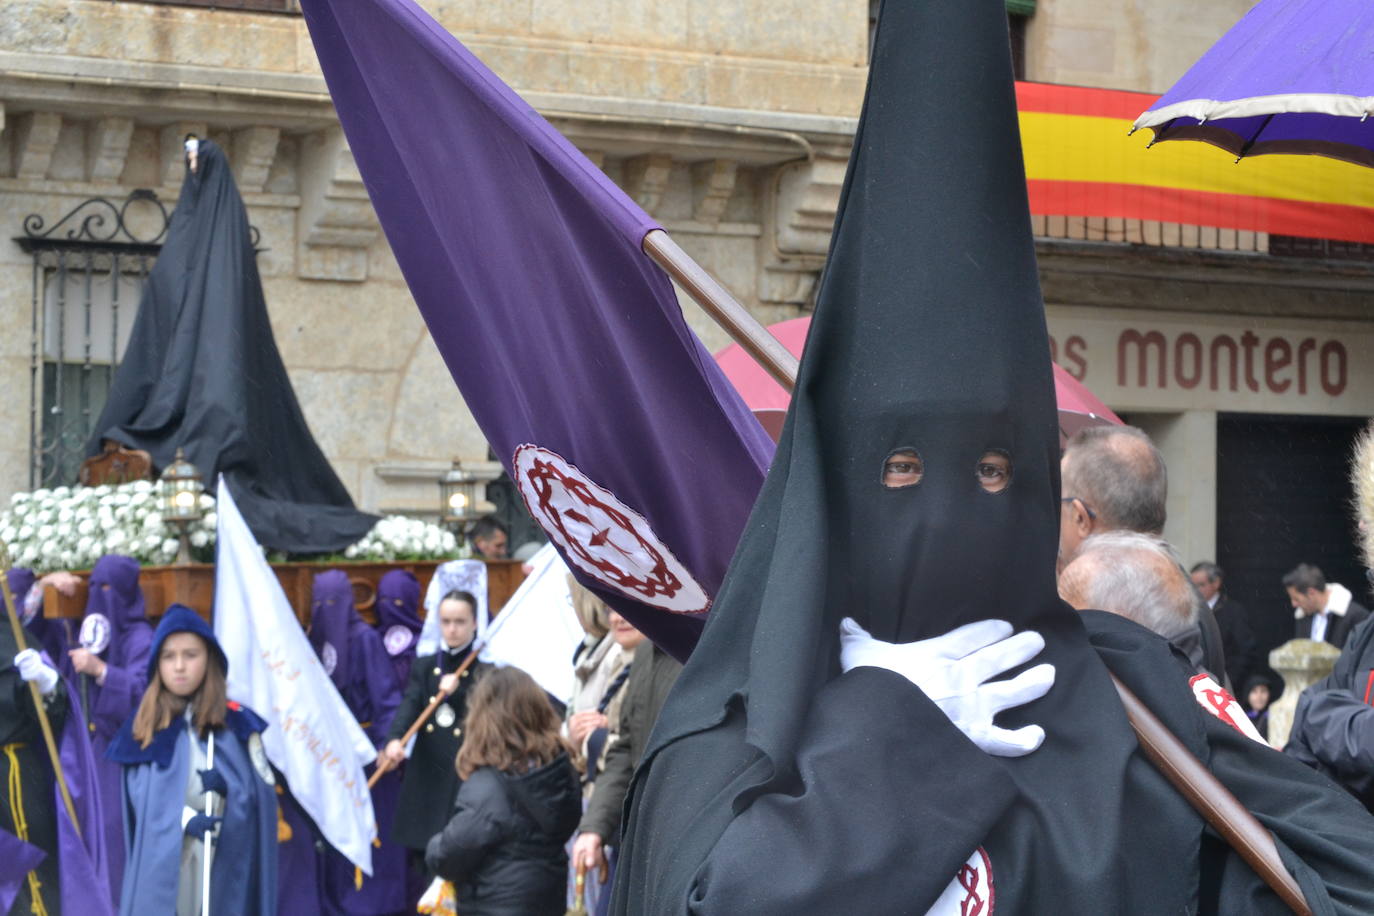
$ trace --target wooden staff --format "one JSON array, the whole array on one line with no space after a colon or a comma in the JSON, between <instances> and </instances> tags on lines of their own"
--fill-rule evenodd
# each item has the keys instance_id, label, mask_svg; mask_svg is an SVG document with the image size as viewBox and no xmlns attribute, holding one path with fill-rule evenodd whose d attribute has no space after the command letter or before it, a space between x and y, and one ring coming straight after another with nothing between
<instances>
[{"instance_id":1,"label":"wooden staff","mask_svg":"<svg viewBox=\"0 0 1374 916\"><path fill-rule=\"evenodd\" d=\"M1283 865L1271 834L1254 816L1129 689L1113 676L1113 681L1141 747L1154 765L1203 817L1239 854L1291 909L1300 916L1311 916L1312 912L1298 883Z\"/></svg>"},{"instance_id":2,"label":"wooden staff","mask_svg":"<svg viewBox=\"0 0 1374 916\"><path fill-rule=\"evenodd\" d=\"M82 838L80 826L61 763L53 732L38 685L34 680L29 683L40 727L63 801L78 838ZM11 567L8 546L0 540L0 588L18 651L22 652L28 648L14 598L9 586L8 573Z\"/></svg>"},{"instance_id":3,"label":"wooden staff","mask_svg":"<svg viewBox=\"0 0 1374 916\"><path fill-rule=\"evenodd\" d=\"M404 745L408 744L415 736L418 731L434 713L437 707L450 695L441 690L436 690L436 694L425 709L399 740ZM487 643L475 644L472 650L460 665L453 673L459 678L468 670ZM369 790L392 766L389 757L382 757L367 784Z\"/></svg>"},{"instance_id":4,"label":"wooden staff","mask_svg":"<svg viewBox=\"0 0 1374 916\"><path fill-rule=\"evenodd\" d=\"M1146 756L1177 790L1238 853L1298 916L1311 916L1311 910L1299 885L1282 863L1270 833L1132 692L1112 676L1132 727ZM659 228L647 233L642 243L643 250L790 393L794 388L799 362L747 310Z\"/></svg>"}]
</instances>

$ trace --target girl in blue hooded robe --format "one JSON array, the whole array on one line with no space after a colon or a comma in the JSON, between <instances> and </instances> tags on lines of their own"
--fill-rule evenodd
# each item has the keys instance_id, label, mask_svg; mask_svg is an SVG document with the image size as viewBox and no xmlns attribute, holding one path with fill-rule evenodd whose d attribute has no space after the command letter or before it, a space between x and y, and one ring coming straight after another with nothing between
<instances>
[{"instance_id":1,"label":"girl in blue hooded robe","mask_svg":"<svg viewBox=\"0 0 1374 916\"><path fill-rule=\"evenodd\" d=\"M226 700L227 661L208 624L189 608L173 604L155 631L148 667L148 684L136 713L117 734L106 755L124 766L122 805L128 851L120 908L121 916L191 916L201 911L203 860L208 854L211 862L209 893L212 913L272 915L276 913L277 871L275 782L262 749L260 734L268 725L250 709ZM208 764L213 741L213 766Z\"/></svg>"}]
</instances>

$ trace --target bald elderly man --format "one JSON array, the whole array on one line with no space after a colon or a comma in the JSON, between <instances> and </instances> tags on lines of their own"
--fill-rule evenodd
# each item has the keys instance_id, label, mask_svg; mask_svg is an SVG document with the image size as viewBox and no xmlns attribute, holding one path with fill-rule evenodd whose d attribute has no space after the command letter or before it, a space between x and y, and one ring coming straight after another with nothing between
<instances>
[{"instance_id":1,"label":"bald elderly man","mask_svg":"<svg viewBox=\"0 0 1374 916\"><path fill-rule=\"evenodd\" d=\"M1061 572L1058 586L1061 597L1076 610L1102 610L1130 619L1176 645L1178 636L1196 628L1199 606L1196 593L1173 548L1163 539L1138 532L1116 531L1087 537L1079 546L1072 561ZM1207 672L1200 672L1187 679L1195 698L1208 711L1255 741L1265 742L1228 690Z\"/></svg>"},{"instance_id":2,"label":"bald elderly man","mask_svg":"<svg viewBox=\"0 0 1374 916\"><path fill-rule=\"evenodd\" d=\"M1193 588L1172 547L1160 538L1132 531L1115 531L1091 536L1081 542L1072 561L1062 570L1059 580L1059 593L1074 609L1101 609L1129 618L1171 641L1196 625L1198 607Z\"/></svg>"}]
</instances>

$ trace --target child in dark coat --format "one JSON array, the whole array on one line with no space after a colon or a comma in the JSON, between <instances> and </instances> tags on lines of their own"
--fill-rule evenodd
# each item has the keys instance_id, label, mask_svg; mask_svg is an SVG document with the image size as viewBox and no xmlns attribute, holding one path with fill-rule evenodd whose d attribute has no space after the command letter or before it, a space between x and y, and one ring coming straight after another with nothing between
<instances>
[{"instance_id":1,"label":"child in dark coat","mask_svg":"<svg viewBox=\"0 0 1374 916\"><path fill-rule=\"evenodd\" d=\"M462 782L453 815L443 831L430 839L425 855L429 869L455 886L458 912L466 916L562 916L566 903L567 855L563 847L576 828L582 812L579 780L560 734L560 721L543 690L523 670L509 667L493 670L473 688L456 766Z\"/></svg>"}]
</instances>

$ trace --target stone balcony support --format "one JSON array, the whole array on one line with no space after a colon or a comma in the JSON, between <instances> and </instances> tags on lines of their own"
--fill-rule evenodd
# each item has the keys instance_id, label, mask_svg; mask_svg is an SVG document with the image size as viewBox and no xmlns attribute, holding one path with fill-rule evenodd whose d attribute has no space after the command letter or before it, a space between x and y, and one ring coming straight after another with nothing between
<instances>
[{"instance_id":1,"label":"stone balcony support","mask_svg":"<svg viewBox=\"0 0 1374 916\"><path fill-rule=\"evenodd\" d=\"M334 128L307 136L302 143L300 159L301 206L298 214L297 275L303 278L362 282L368 278L368 250L379 237L380 228L351 152L340 128Z\"/></svg>"}]
</instances>

